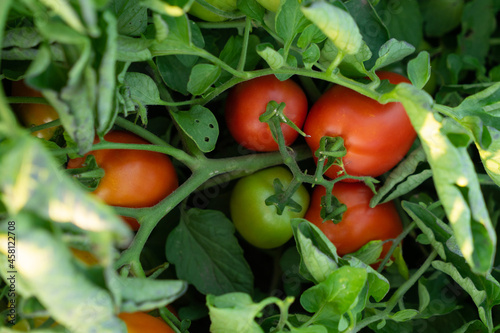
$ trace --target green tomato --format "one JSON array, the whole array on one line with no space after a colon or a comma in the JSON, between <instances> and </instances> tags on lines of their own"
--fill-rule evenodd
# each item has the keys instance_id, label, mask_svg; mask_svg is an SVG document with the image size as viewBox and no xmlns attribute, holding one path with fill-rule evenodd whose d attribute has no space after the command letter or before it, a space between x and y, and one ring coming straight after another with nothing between
<instances>
[{"instance_id":1,"label":"green tomato","mask_svg":"<svg viewBox=\"0 0 500 333\"><path fill-rule=\"evenodd\" d=\"M278 178L286 189L292 180L293 176L288 170L282 167L272 167L255 173L239 180L233 190L230 200L230 210L232 219L236 228L243 238L255 247L266 249L274 248L282 245L288 241L292 236L292 230L290 222L292 218L300 218L304 216L307 210L309 203L309 194L302 184L291 198L301 206L301 211L297 212L293 211L287 206L281 215L278 215L276 207L266 205L265 200L276 192L273 185L274 179Z\"/></svg>"},{"instance_id":2,"label":"green tomato","mask_svg":"<svg viewBox=\"0 0 500 333\"><path fill-rule=\"evenodd\" d=\"M204 7L195 1L190 8L189 13L190 14L208 22L219 22L227 20L227 18L223 16L217 14ZM206 0L206 2L221 10L229 12L235 11L237 8L237 0Z\"/></svg>"},{"instance_id":3,"label":"green tomato","mask_svg":"<svg viewBox=\"0 0 500 333\"><path fill-rule=\"evenodd\" d=\"M258 3L268 10L272 12L277 12L280 4L280 0L257 0Z\"/></svg>"}]
</instances>

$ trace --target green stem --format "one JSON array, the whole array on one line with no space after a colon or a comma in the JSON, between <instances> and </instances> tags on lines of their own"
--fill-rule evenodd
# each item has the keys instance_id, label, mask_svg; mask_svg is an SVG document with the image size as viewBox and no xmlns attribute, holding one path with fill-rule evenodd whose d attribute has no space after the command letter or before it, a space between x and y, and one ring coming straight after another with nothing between
<instances>
[{"instance_id":1,"label":"green stem","mask_svg":"<svg viewBox=\"0 0 500 333\"><path fill-rule=\"evenodd\" d=\"M222 22L197 22L197 25L202 29L218 29L243 28L247 25L246 20L234 20Z\"/></svg>"},{"instance_id":2,"label":"green stem","mask_svg":"<svg viewBox=\"0 0 500 333\"><path fill-rule=\"evenodd\" d=\"M437 255L437 251L433 250L426 260L418 270L404 283L398 288L392 296L387 303L385 310L372 316L363 319L351 330L347 333L355 333L366 327L372 323L385 319L389 316L394 307L398 304L399 301L406 293L418 280L428 269Z\"/></svg>"},{"instance_id":3,"label":"green stem","mask_svg":"<svg viewBox=\"0 0 500 333\"><path fill-rule=\"evenodd\" d=\"M238 71L243 71L246 63L246 58L248 49L249 37L251 29L251 23L252 23L251 19L247 17L245 23L245 29L243 39L243 44L241 53L239 61L237 68Z\"/></svg>"},{"instance_id":4,"label":"green stem","mask_svg":"<svg viewBox=\"0 0 500 333\"><path fill-rule=\"evenodd\" d=\"M28 97L14 96L12 97L7 97L7 102L10 104L39 104L50 105L50 103L43 97Z\"/></svg>"},{"instance_id":5,"label":"green stem","mask_svg":"<svg viewBox=\"0 0 500 333\"><path fill-rule=\"evenodd\" d=\"M415 220L409 224L397 238L395 238L387 254L384 258L379 267L377 270L380 274L382 272L385 266L390 259L394 251L404 238L414 229L416 225L416 224Z\"/></svg>"},{"instance_id":6,"label":"green stem","mask_svg":"<svg viewBox=\"0 0 500 333\"><path fill-rule=\"evenodd\" d=\"M35 132L49 128L59 126L61 125L61 120L59 119L58 119L36 126L30 127L29 129L31 133Z\"/></svg>"}]
</instances>

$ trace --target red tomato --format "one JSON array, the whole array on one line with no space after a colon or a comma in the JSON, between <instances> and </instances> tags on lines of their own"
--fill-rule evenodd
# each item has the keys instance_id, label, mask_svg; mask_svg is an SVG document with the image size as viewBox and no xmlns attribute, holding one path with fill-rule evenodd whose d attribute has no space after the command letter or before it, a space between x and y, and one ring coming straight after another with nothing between
<instances>
[{"instance_id":1,"label":"red tomato","mask_svg":"<svg viewBox=\"0 0 500 333\"><path fill-rule=\"evenodd\" d=\"M416 133L401 103L395 103L381 104L374 100L342 86L337 85L326 91L312 107L304 125L304 132L311 136L306 138L306 142L314 153L319 147L320 139L324 136L334 137L339 136L343 137L347 153L342 159L347 173L354 176L369 176L376 177L390 170L403 158L410 148L416 137ZM387 72L376 73L382 80L387 79L393 84L410 81L398 74ZM334 179L341 169L337 166L331 166L324 175Z\"/></svg>"},{"instance_id":2,"label":"red tomato","mask_svg":"<svg viewBox=\"0 0 500 333\"><path fill-rule=\"evenodd\" d=\"M326 221L323 223L320 215L321 207L321 198L326 192L324 187L318 186L313 190L310 206L304 218L315 224L327 237L336 246L337 251L340 256L357 251L364 245L373 240L386 240L396 238L403 230L400 218L394 204L390 202L378 205L373 208L369 208L369 203L374 193L363 183L344 183L340 182L335 184L332 193L339 201L347 206L347 209L343 216L342 221L336 224L331 221ZM388 242L383 245L382 258L386 255L391 246L392 242Z\"/></svg>"},{"instance_id":3,"label":"red tomato","mask_svg":"<svg viewBox=\"0 0 500 333\"><path fill-rule=\"evenodd\" d=\"M140 150L109 149L92 151L81 158L72 159L68 163L68 168L75 168L82 167L86 156L90 154L94 155L97 163L106 173L93 193L109 205L136 208L148 207L153 206L174 191L178 186L178 179L173 165L167 155L155 152ZM126 143L149 144L147 141L131 133L120 131L111 131L103 137L108 142ZM139 224L135 220L128 217L124 219L131 225L133 230L138 230ZM93 143L100 142L97 137Z\"/></svg>"},{"instance_id":4,"label":"red tomato","mask_svg":"<svg viewBox=\"0 0 500 333\"><path fill-rule=\"evenodd\" d=\"M26 104L15 104L14 109L23 125L27 127L33 127L45 124L59 118L59 117L56 111L52 106L44 104L24 103ZM14 81L12 84L12 88L11 92L12 96L21 97L44 97L40 92L33 89L25 84L24 81ZM56 126L31 133L33 135L47 140L51 139L58 127Z\"/></svg>"},{"instance_id":5,"label":"red tomato","mask_svg":"<svg viewBox=\"0 0 500 333\"><path fill-rule=\"evenodd\" d=\"M238 143L248 149L256 151L275 151L279 149L278 145L273 138L270 130L268 124L259 121L259 116L265 112L267 104L273 100L279 103L284 102L286 105L284 113L288 118L300 128L302 128L308 109L307 99L303 91L294 81L290 80L280 81L273 75L269 75L243 82L235 86L229 93L226 103L226 109L225 113L227 125L231 134ZM299 135L294 129L287 125L282 124L281 128L283 132L286 144L291 145Z\"/></svg>"},{"instance_id":6,"label":"red tomato","mask_svg":"<svg viewBox=\"0 0 500 333\"><path fill-rule=\"evenodd\" d=\"M117 316L124 321L127 327L128 333L174 333L174 330L163 321L159 318L150 315L143 312L136 312L130 313L122 312Z\"/></svg>"}]
</instances>

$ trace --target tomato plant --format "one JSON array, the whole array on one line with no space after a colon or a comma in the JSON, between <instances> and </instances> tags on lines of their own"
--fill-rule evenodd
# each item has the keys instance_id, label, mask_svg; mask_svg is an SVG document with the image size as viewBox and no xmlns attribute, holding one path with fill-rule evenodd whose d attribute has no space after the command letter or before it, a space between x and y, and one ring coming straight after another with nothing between
<instances>
[{"instance_id":1,"label":"tomato plant","mask_svg":"<svg viewBox=\"0 0 500 333\"><path fill-rule=\"evenodd\" d=\"M311 108L304 125L304 130L307 135L306 140L313 153L319 148L320 140L323 136L335 137L339 136L343 138L347 153L342 159L347 174L354 176L368 176L377 177L393 168L406 154L416 138L416 133L402 104L398 103L381 104L374 100L342 86L336 85L324 93ZM381 80L388 80L393 84L404 82L409 83L409 80L398 74L387 72L380 72L377 74ZM341 166L333 165L325 173L329 178L336 178L342 170Z\"/></svg>"},{"instance_id":2,"label":"tomato plant","mask_svg":"<svg viewBox=\"0 0 500 333\"><path fill-rule=\"evenodd\" d=\"M307 114L307 99L303 91L296 83L289 79L284 81L280 81L273 75L269 75L246 81L235 86L229 93L226 103L225 115L228 128L231 134L238 143L246 148L256 151L273 151L278 150L278 145L274 139L270 130L267 124L260 121L259 118L266 110L266 106L270 101L274 101L278 103L284 102L286 104L284 113L297 127L301 128ZM298 136L298 132L286 124L282 124L282 129L286 144L289 145L293 143Z\"/></svg>"},{"instance_id":3,"label":"tomato plant","mask_svg":"<svg viewBox=\"0 0 500 333\"><path fill-rule=\"evenodd\" d=\"M82 167L88 154L93 155L98 166L103 169L105 173L93 193L109 205L136 208L153 206L173 192L178 186L178 180L175 169L168 156L163 154L149 151L126 149L105 149L93 151L80 158L71 159L66 166L70 169ZM108 142L139 144L150 144L147 141L131 133L120 131L110 131L103 139ZM133 218L124 218L134 230L139 229L139 225ZM100 141L97 137L94 142L98 143Z\"/></svg>"},{"instance_id":4,"label":"tomato plant","mask_svg":"<svg viewBox=\"0 0 500 333\"><path fill-rule=\"evenodd\" d=\"M332 193L340 202L346 205L347 209L344 213L341 222L335 223L330 220L324 222L320 214L322 206L321 199L325 194L325 188L320 186L315 188L311 197L311 203L304 218L313 223L325 234L335 246L340 256L357 251L364 245L373 240L380 240L384 241L396 238L402 232L403 228L401 220L394 204L390 202L378 205L372 208L369 205L373 195L372 189L361 183L339 183L334 186ZM383 258L391 246L392 242L386 242L383 246L381 257Z\"/></svg>"},{"instance_id":5,"label":"tomato plant","mask_svg":"<svg viewBox=\"0 0 500 333\"><path fill-rule=\"evenodd\" d=\"M309 195L305 187L301 186L297 188L291 199L300 205L300 211L293 210L290 206L285 207L284 211L279 215L274 204L266 204L266 199L275 194L275 189L273 184L275 179L279 179L284 187L288 186L292 180L292 175L289 171L282 167L273 167L268 169L262 170L239 180L232 191L230 202L231 216L233 222L236 228L245 240L256 247L265 249L274 248L282 245L292 237L292 229L290 223L291 218L303 217L307 209L309 202Z\"/></svg>"},{"instance_id":6,"label":"tomato plant","mask_svg":"<svg viewBox=\"0 0 500 333\"><path fill-rule=\"evenodd\" d=\"M377 1L227 0L166 1L152 0L24 1L2 0L0 4L0 84L8 89L0 88L0 238L5 246L0 247L0 331L10 333L13 327L35 328L37 318L50 318L36 330L78 333L101 332L127 333L118 313L158 313L175 332L408 332L412 331L493 333L499 328L500 280L497 231L500 212L500 125L498 111L500 91L499 0ZM39 140L29 135L15 109L42 100L56 110L62 123L52 140ZM9 87L22 79L46 98L11 96ZM87 264L67 249L89 249L98 264ZM392 242L394 265L385 265L391 254L387 253L377 269L374 264ZM167 310L167 304L175 304L179 318ZM141 225L133 232L123 218ZM323 208L317 201L323 188ZM310 206L309 188L314 195Z\"/></svg>"},{"instance_id":7,"label":"tomato plant","mask_svg":"<svg viewBox=\"0 0 500 333\"><path fill-rule=\"evenodd\" d=\"M126 323L128 333L166 333L175 332L172 328L167 325L164 321L159 318L153 316L143 312L136 312L130 313L122 312L117 316Z\"/></svg>"},{"instance_id":8,"label":"tomato plant","mask_svg":"<svg viewBox=\"0 0 500 333\"><path fill-rule=\"evenodd\" d=\"M15 109L19 118L24 126L29 127L39 126L58 119L60 118L53 107L49 105L43 104L24 103L22 104L17 104ZM12 88L11 92L12 96L21 97L43 97L41 93L28 86L21 80L12 82ZM52 138L58 127L56 126L33 132L32 135L48 140Z\"/></svg>"}]
</instances>

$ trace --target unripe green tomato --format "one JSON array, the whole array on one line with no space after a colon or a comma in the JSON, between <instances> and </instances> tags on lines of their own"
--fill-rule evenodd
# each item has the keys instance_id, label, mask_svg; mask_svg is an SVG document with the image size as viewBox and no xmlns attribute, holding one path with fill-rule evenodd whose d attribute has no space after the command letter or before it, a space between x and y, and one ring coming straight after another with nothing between
<instances>
[{"instance_id":1,"label":"unripe green tomato","mask_svg":"<svg viewBox=\"0 0 500 333\"><path fill-rule=\"evenodd\" d=\"M189 13L190 14L203 20L210 22L219 22L227 20L227 18L223 16L217 14L204 7L195 1L190 8ZM235 11L237 8L237 0L205 0L210 4L219 9L229 12Z\"/></svg>"},{"instance_id":2,"label":"unripe green tomato","mask_svg":"<svg viewBox=\"0 0 500 333\"><path fill-rule=\"evenodd\" d=\"M288 170L282 167L273 167L265 169L240 179L235 186L231 195L230 202L231 217L236 228L243 238L255 247L266 249L274 248L282 245L288 241L292 236L292 230L290 222L292 218L300 218L304 216L309 204L309 194L302 184L291 198L301 206L301 211L297 212L291 211L288 205L280 216L275 206L268 206L265 202L267 198L275 194L273 183L275 178L279 178L285 189L292 180L293 176Z\"/></svg>"},{"instance_id":3,"label":"unripe green tomato","mask_svg":"<svg viewBox=\"0 0 500 333\"><path fill-rule=\"evenodd\" d=\"M280 4L280 0L257 0L258 3L268 10L272 12L277 12Z\"/></svg>"}]
</instances>

